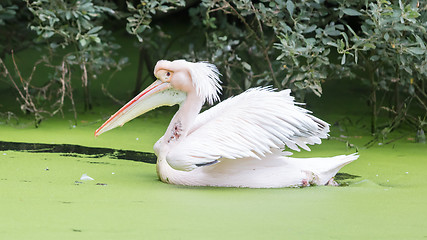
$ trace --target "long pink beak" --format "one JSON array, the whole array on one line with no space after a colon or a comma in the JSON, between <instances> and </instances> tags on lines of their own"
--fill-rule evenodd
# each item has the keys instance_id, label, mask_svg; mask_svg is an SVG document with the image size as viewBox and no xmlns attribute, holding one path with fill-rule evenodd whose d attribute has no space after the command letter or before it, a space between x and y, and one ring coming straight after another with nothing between
<instances>
[{"instance_id":1,"label":"long pink beak","mask_svg":"<svg viewBox=\"0 0 427 240\"><path fill-rule=\"evenodd\" d=\"M179 91L175 90L171 87L170 83L157 80L139 94L126 104L106 121L104 124L95 131L95 136L98 136L103 133L119 126L123 126L127 122L155 108L166 105L171 106L181 102L185 99L185 94ZM159 93L165 93L163 94L157 94Z\"/></svg>"}]
</instances>

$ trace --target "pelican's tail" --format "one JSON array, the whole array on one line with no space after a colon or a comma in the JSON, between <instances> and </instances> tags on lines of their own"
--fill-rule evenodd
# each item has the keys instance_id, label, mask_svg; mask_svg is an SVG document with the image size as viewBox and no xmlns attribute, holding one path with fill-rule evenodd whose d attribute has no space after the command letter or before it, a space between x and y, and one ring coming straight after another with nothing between
<instances>
[{"instance_id":1,"label":"pelican's tail","mask_svg":"<svg viewBox=\"0 0 427 240\"><path fill-rule=\"evenodd\" d=\"M356 153L348 155L341 155L332 157L316 158L297 158L299 159L294 158L296 163L301 167L302 171L307 173L308 180L310 183L314 183L318 185L324 185L328 183L337 173L341 168L355 160L360 156Z\"/></svg>"}]
</instances>

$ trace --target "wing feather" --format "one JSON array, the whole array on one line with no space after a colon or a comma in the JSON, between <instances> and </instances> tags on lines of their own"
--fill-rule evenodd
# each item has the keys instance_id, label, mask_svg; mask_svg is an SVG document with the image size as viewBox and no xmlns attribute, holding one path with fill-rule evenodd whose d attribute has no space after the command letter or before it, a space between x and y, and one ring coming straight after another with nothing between
<instances>
[{"instance_id":1,"label":"wing feather","mask_svg":"<svg viewBox=\"0 0 427 240\"><path fill-rule=\"evenodd\" d=\"M175 148L174 153L179 152L179 160L185 162L186 165L191 165L207 163L223 158L232 159L251 157L260 159L267 154L271 153L273 149L283 149L288 148L298 152L301 148L310 152L308 145L319 144L322 138L327 138L329 130L329 124L311 115L309 111L299 106L290 95L290 90L275 91L270 88L253 88L235 97L230 98L220 103L214 107L200 114L197 118L194 125L184 140Z\"/></svg>"}]
</instances>

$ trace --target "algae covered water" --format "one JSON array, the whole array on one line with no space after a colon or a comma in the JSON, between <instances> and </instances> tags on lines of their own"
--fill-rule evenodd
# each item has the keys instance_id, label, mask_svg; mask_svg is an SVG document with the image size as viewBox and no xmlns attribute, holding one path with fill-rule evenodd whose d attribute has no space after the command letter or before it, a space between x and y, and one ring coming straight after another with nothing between
<instances>
[{"instance_id":1,"label":"algae covered water","mask_svg":"<svg viewBox=\"0 0 427 240\"><path fill-rule=\"evenodd\" d=\"M94 158L89 155L65 156L60 153L37 153L25 151L0 151L1 226L0 235L3 239L48 239L52 238L75 239L226 239L425 239L427 235L425 216L427 216L427 187L425 183L426 149L404 140L395 143L360 150L360 159L343 168L341 172L360 177L344 179L344 187L321 187L270 189L204 188L168 185L158 181L154 164L116 159L106 156ZM37 129L38 135L25 135L33 130L15 130L15 135L7 135L7 140L45 142L47 138L57 141L65 131L68 140L83 139L83 143L88 146L117 148L119 138L129 142L127 150L141 150L141 143L126 131L113 131L101 139L94 138L92 134L96 126L84 126L52 132L50 127ZM322 145L314 147L312 153L302 153L296 156L328 156L350 153L355 149L347 149L340 141L326 140ZM157 130L144 135L144 131L139 131L139 138L156 140L163 130ZM150 125L150 121L138 119L135 128ZM12 130L10 126L2 126L0 132L5 133ZM95 180L80 180L83 174L89 176Z\"/></svg>"}]
</instances>

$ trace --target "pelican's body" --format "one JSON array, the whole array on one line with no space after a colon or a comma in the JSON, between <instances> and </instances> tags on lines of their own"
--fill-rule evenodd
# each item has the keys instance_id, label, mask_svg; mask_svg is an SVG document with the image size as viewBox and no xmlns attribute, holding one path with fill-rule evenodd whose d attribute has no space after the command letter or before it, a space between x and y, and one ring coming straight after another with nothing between
<instances>
[{"instance_id":1,"label":"pelican's body","mask_svg":"<svg viewBox=\"0 0 427 240\"><path fill-rule=\"evenodd\" d=\"M307 144L321 144L321 138L326 138L329 131L329 124L309 114L307 110L297 106L289 90L277 92L269 88L257 88L251 89L235 97L230 98L199 114L205 100L212 104L219 99L218 94L220 90L218 71L214 65L202 62L192 63L181 60L171 62L162 60L157 63L154 73L158 80L128 103L101 126L94 134L97 135L116 127L158 106L179 104L180 108L174 116L164 135L158 140L154 147L157 158L157 174L163 182L182 185L265 188L315 185L324 185L333 182L333 178L340 168L356 159L357 155L344 155L328 158L292 158L290 152L283 152L287 148L297 151L301 148L308 150Z\"/></svg>"}]
</instances>

